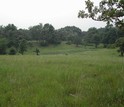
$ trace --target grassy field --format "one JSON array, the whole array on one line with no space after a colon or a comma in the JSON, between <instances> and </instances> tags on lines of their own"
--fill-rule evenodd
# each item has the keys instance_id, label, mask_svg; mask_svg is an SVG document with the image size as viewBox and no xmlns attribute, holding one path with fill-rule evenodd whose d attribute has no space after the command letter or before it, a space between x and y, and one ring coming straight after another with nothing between
<instances>
[{"instance_id":1,"label":"grassy field","mask_svg":"<svg viewBox=\"0 0 124 107\"><path fill-rule=\"evenodd\" d=\"M124 59L118 56L115 49L92 49L84 48L78 47L80 48L75 49L69 46L68 48L57 48L41 49L41 56L31 55L27 55L21 56L23 55L10 56L8 55L4 56L0 56L0 107L124 107Z\"/></svg>"},{"instance_id":2,"label":"grassy field","mask_svg":"<svg viewBox=\"0 0 124 107\"><path fill-rule=\"evenodd\" d=\"M89 50L94 50L96 49L92 46L86 46L88 47L82 46L76 47L74 44L70 45L68 45L64 43L60 44L62 45L51 45L48 47L42 47L36 44L34 44L34 46L29 48L27 52L25 54L29 55L33 55L37 54L34 52L36 49L37 47L40 51L40 54L43 55L51 55L66 54L73 54L78 52L82 52L83 50L83 52Z\"/></svg>"}]
</instances>

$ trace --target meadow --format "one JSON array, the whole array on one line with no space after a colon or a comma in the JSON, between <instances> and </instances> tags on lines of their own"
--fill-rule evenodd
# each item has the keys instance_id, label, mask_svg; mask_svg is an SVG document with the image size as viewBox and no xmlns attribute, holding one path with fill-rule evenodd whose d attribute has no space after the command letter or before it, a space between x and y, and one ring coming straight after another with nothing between
<instances>
[{"instance_id":1,"label":"meadow","mask_svg":"<svg viewBox=\"0 0 124 107\"><path fill-rule=\"evenodd\" d=\"M16 55L12 56L10 55L6 55L0 56L0 107L124 107L124 58L118 56L116 49L99 49L79 47L69 46L62 46L64 47L59 47L41 48L41 52L39 56L35 55L35 53L32 54L33 49L27 52L26 55Z\"/></svg>"}]
</instances>

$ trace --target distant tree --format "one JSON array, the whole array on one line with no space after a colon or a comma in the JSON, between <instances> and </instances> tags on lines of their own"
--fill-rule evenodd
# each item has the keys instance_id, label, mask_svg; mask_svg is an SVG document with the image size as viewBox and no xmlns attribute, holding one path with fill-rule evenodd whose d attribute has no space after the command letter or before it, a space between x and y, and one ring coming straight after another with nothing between
<instances>
[{"instance_id":1,"label":"distant tree","mask_svg":"<svg viewBox=\"0 0 124 107\"><path fill-rule=\"evenodd\" d=\"M54 34L54 27L53 26L49 24L45 24L43 28L43 35L42 40L45 40L48 44L52 43L53 39L52 41L52 38Z\"/></svg>"},{"instance_id":2,"label":"distant tree","mask_svg":"<svg viewBox=\"0 0 124 107\"><path fill-rule=\"evenodd\" d=\"M97 48L100 42L100 37L98 35L94 35L92 39L92 41L95 45L95 48Z\"/></svg>"},{"instance_id":3,"label":"distant tree","mask_svg":"<svg viewBox=\"0 0 124 107\"><path fill-rule=\"evenodd\" d=\"M13 24L7 24L9 25L5 26L4 31L5 36L8 41L8 44L7 45L9 48L14 47L16 48L18 44L18 43L17 39L19 35L18 32L17 27Z\"/></svg>"},{"instance_id":4,"label":"distant tree","mask_svg":"<svg viewBox=\"0 0 124 107\"><path fill-rule=\"evenodd\" d=\"M98 34L100 38L100 42L103 43L104 47L104 48L108 47L109 43L111 45L115 43L115 42L120 36L124 34L124 33L122 33L120 35L120 30L122 32L122 31L115 27L111 26L107 26L104 28L99 28L98 30Z\"/></svg>"},{"instance_id":5,"label":"distant tree","mask_svg":"<svg viewBox=\"0 0 124 107\"><path fill-rule=\"evenodd\" d=\"M4 35L4 27L2 26L0 26L0 38L6 38L2 35Z\"/></svg>"},{"instance_id":6,"label":"distant tree","mask_svg":"<svg viewBox=\"0 0 124 107\"><path fill-rule=\"evenodd\" d=\"M66 35L64 30L63 29L63 28L59 29L55 31L57 32L59 37L61 41L66 41L66 39L65 35Z\"/></svg>"},{"instance_id":7,"label":"distant tree","mask_svg":"<svg viewBox=\"0 0 124 107\"><path fill-rule=\"evenodd\" d=\"M9 55L15 55L17 52L15 48L13 47L11 47L9 51Z\"/></svg>"},{"instance_id":8,"label":"distant tree","mask_svg":"<svg viewBox=\"0 0 124 107\"><path fill-rule=\"evenodd\" d=\"M82 45L82 40L81 36L76 33L75 32L71 38L71 42L76 45L77 48L79 45Z\"/></svg>"},{"instance_id":9,"label":"distant tree","mask_svg":"<svg viewBox=\"0 0 124 107\"><path fill-rule=\"evenodd\" d=\"M27 41L24 39L23 38L20 42L19 47L19 53L21 53L23 55L26 50L27 52Z\"/></svg>"},{"instance_id":10,"label":"distant tree","mask_svg":"<svg viewBox=\"0 0 124 107\"><path fill-rule=\"evenodd\" d=\"M43 25L41 23L38 25L34 25L36 26L29 27L29 32L31 36L31 39L34 40L40 40L42 36Z\"/></svg>"},{"instance_id":11,"label":"distant tree","mask_svg":"<svg viewBox=\"0 0 124 107\"><path fill-rule=\"evenodd\" d=\"M37 54L35 55L39 55L40 51L37 47L35 51L33 51Z\"/></svg>"},{"instance_id":12,"label":"distant tree","mask_svg":"<svg viewBox=\"0 0 124 107\"><path fill-rule=\"evenodd\" d=\"M61 43L60 37L59 39L59 34L58 33L52 25L47 23L48 24L45 24L43 28L41 40L42 40L42 44L48 44L46 45L52 44L56 44L54 45L59 44Z\"/></svg>"},{"instance_id":13,"label":"distant tree","mask_svg":"<svg viewBox=\"0 0 124 107\"><path fill-rule=\"evenodd\" d=\"M5 36L9 39L13 40L11 39L15 38L16 35L17 37L16 33L17 35L17 27L13 24L8 24L4 29Z\"/></svg>"},{"instance_id":14,"label":"distant tree","mask_svg":"<svg viewBox=\"0 0 124 107\"><path fill-rule=\"evenodd\" d=\"M26 29L18 29L17 33L18 37L19 38L23 38L27 40L31 40L32 38L32 34L31 36L30 30Z\"/></svg>"},{"instance_id":15,"label":"distant tree","mask_svg":"<svg viewBox=\"0 0 124 107\"><path fill-rule=\"evenodd\" d=\"M71 43L76 44L77 44L77 45L81 43L83 36L84 36L82 31L80 31L82 30L74 26L66 26L66 27L59 29L58 32L60 36L60 39L63 41L67 41L68 44L73 44ZM79 41L79 39L80 39L80 40Z\"/></svg>"},{"instance_id":16,"label":"distant tree","mask_svg":"<svg viewBox=\"0 0 124 107\"><path fill-rule=\"evenodd\" d=\"M50 42L49 40L50 44L52 44L57 45L61 43L61 40L57 31L55 29L53 33L51 36L52 36Z\"/></svg>"},{"instance_id":17,"label":"distant tree","mask_svg":"<svg viewBox=\"0 0 124 107\"><path fill-rule=\"evenodd\" d=\"M117 28L117 32L118 38L123 37L124 37L124 30L118 29Z\"/></svg>"},{"instance_id":18,"label":"distant tree","mask_svg":"<svg viewBox=\"0 0 124 107\"><path fill-rule=\"evenodd\" d=\"M119 47L118 53L119 52L120 52L122 57L123 55L124 57L124 37L119 38L116 42L116 46Z\"/></svg>"},{"instance_id":19,"label":"distant tree","mask_svg":"<svg viewBox=\"0 0 124 107\"><path fill-rule=\"evenodd\" d=\"M7 41L6 38L0 38L0 54L6 54L7 45Z\"/></svg>"},{"instance_id":20,"label":"distant tree","mask_svg":"<svg viewBox=\"0 0 124 107\"><path fill-rule=\"evenodd\" d=\"M88 44L92 44L96 42L95 38L96 36L97 34L98 36L98 30L94 27L90 28L89 28L85 36L84 37L84 42Z\"/></svg>"}]
</instances>

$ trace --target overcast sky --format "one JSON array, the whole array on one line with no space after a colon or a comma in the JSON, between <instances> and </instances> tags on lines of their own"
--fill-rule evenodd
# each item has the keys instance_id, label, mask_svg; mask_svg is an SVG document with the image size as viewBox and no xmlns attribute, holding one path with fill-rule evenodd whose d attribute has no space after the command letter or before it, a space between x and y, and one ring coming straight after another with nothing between
<instances>
[{"instance_id":1,"label":"overcast sky","mask_svg":"<svg viewBox=\"0 0 124 107\"><path fill-rule=\"evenodd\" d=\"M74 26L78 27L84 31L88 30L88 28L93 27L97 27L97 28L106 26L105 25L105 23L101 22L97 22L87 19L80 19L77 17L78 15L79 10L81 10L84 8L84 4L85 0L0 0L0 25L4 25L4 26L10 23L16 24L15 25L19 28L27 28L30 26L36 25L40 23L45 24L45 23L49 23L51 24L57 29L67 26ZM93 1L97 2L100 0L95 0Z\"/></svg>"}]
</instances>

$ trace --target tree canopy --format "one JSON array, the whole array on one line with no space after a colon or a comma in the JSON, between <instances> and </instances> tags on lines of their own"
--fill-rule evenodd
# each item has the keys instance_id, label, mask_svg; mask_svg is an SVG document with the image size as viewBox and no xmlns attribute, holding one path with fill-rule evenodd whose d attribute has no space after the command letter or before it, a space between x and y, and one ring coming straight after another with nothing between
<instances>
[{"instance_id":1,"label":"tree canopy","mask_svg":"<svg viewBox=\"0 0 124 107\"><path fill-rule=\"evenodd\" d=\"M86 10L84 11L85 10L80 10L78 14L78 17L85 18L92 18L93 20L100 21L104 21L108 23L106 24L113 24L122 29L124 29L124 0L102 0L99 2L99 6L95 6L94 4L95 3L90 0L86 0L88 1L85 1L86 6Z\"/></svg>"}]
</instances>

